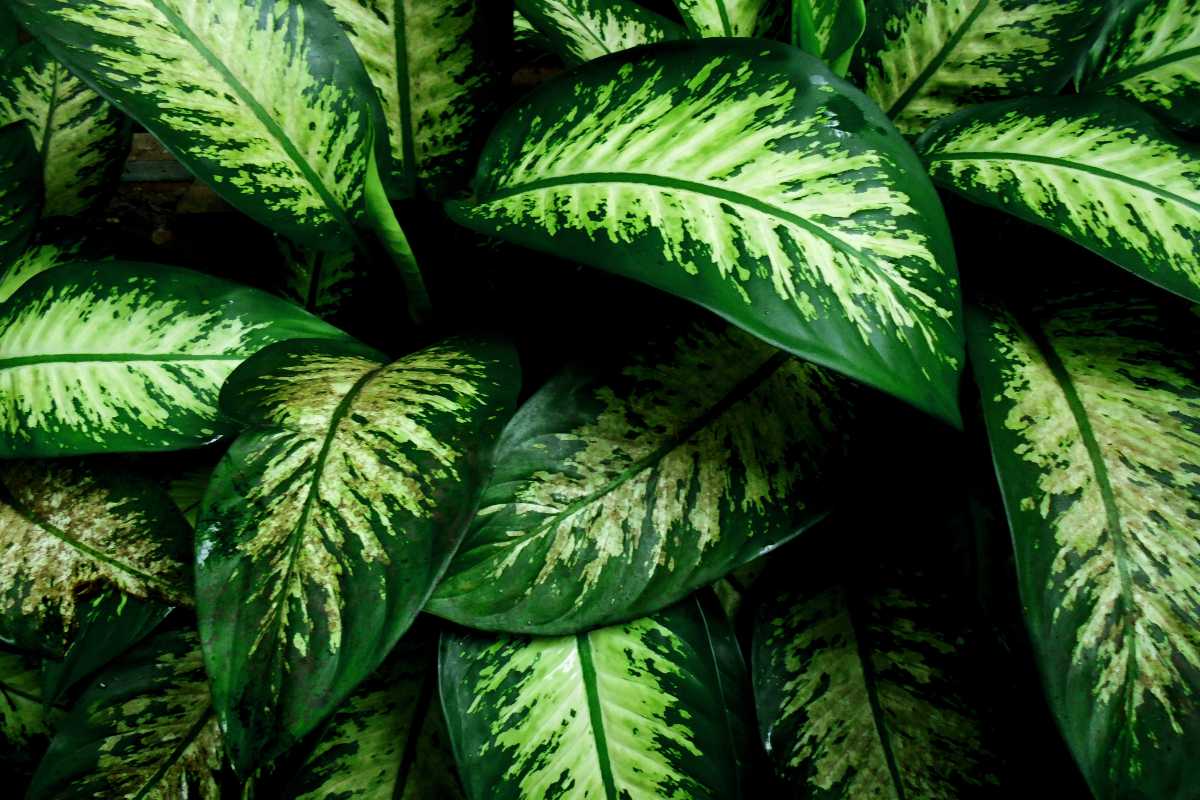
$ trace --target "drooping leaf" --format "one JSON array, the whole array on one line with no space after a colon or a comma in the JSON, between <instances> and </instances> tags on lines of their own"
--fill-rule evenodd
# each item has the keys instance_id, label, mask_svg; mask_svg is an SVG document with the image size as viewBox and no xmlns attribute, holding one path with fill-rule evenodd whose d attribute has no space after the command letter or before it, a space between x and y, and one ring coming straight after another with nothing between
<instances>
[{"instance_id":1,"label":"drooping leaf","mask_svg":"<svg viewBox=\"0 0 1200 800\"><path fill-rule=\"evenodd\" d=\"M451 216L472 228L634 278L705 306L771 343L884 390L942 418L957 421L956 388L962 348L956 270L945 219L936 194L908 146L869 101L811 57L779 42L745 41L659 43L589 63L531 93L502 120L481 156L473 203L450 203Z\"/></svg>"},{"instance_id":2,"label":"drooping leaf","mask_svg":"<svg viewBox=\"0 0 1200 800\"><path fill-rule=\"evenodd\" d=\"M212 709L204 667L196 635L190 631L174 631L158 635L117 662L92 683L63 722L35 776L27 800L92 800L96 798L138 798L144 800L218 800L220 794L217 776L221 768L221 737Z\"/></svg>"},{"instance_id":3,"label":"drooping leaf","mask_svg":"<svg viewBox=\"0 0 1200 800\"><path fill-rule=\"evenodd\" d=\"M15 123L0 129L0 271L8 268L23 252L33 233L41 210L42 192L38 156L27 126L22 123Z\"/></svg>"},{"instance_id":4,"label":"drooping leaf","mask_svg":"<svg viewBox=\"0 0 1200 800\"><path fill-rule=\"evenodd\" d=\"M424 637L410 643L410 632L387 660L338 710L283 795L290 800L458 800L463 797L437 692L436 644Z\"/></svg>"},{"instance_id":5,"label":"drooping leaf","mask_svg":"<svg viewBox=\"0 0 1200 800\"><path fill-rule=\"evenodd\" d=\"M106 589L121 590L131 595L173 603L190 603L191 581L188 526L166 496L150 482L118 471L110 465L61 460L0 463L0 638L23 648L61 656L86 612L88 597Z\"/></svg>"},{"instance_id":6,"label":"drooping leaf","mask_svg":"<svg viewBox=\"0 0 1200 800\"><path fill-rule=\"evenodd\" d=\"M461 187L469 176L470 150L496 107L504 76L499 65L512 23L510 3L485 0L324 0L347 32L377 90L388 126L391 169L384 174L386 184L405 194L419 188L437 199Z\"/></svg>"},{"instance_id":7,"label":"drooping leaf","mask_svg":"<svg viewBox=\"0 0 1200 800\"><path fill-rule=\"evenodd\" d=\"M906 134L917 135L938 119L974 104L1011 97L1058 92L1072 76L1105 18L1109 5L1102 0L874 0L860 48L866 91Z\"/></svg>"},{"instance_id":8,"label":"drooping leaf","mask_svg":"<svg viewBox=\"0 0 1200 800\"><path fill-rule=\"evenodd\" d=\"M747 675L733 635L720 610L692 599L649 617L572 636L541 638L494 636L468 632L443 634L440 662L441 697L460 770L471 800L563 800L582 797L633 800L731 800L742 796L743 768L747 761L750 715L742 700Z\"/></svg>"},{"instance_id":9,"label":"drooping leaf","mask_svg":"<svg viewBox=\"0 0 1200 800\"><path fill-rule=\"evenodd\" d=\"M1018 101L988 105L951 117L928 131L917 144L935 180L960 194L1064 235L1142 278L1193 300L1200 299L1200 149L1174 137L1147 113L1119 99L1081 97Z\"/></svg>"},{"instance_id":10,"label":"drooping leaf","mask_svg":"<svg viewBox=\"0 0 1200 800\"><path fill-rule=\"evenodd\" d=\"M1088 91L1118 95L1150 107L1181 128L1192 129L1200 126L1200 5L1192 0L1143 0L1125 5L1128 10L1109 34L1085 86Z\"/></svg>"},{"instance_id":11,"label":"drooping leaf","mask_svg":"<svg viewBox=\"0 0 1200 800\"><path fill-rule=\"evenodd\" d=\"M71 264L35 275L0 306L0 438L0 454L6 457L179 449L203 444L232 429L215 415L218 391L225 377L245 358L272 342L301 337L343 338L344 334L288 303L258 291L190 271L167 266L121 262Z\"/></svg>"},{"instance_id":12,"label":"drooping leaf","mask_svg":"<svg viewBox=\"0 0 1200 800\"><path fill-rule=\"evenodd\" d=\"M672 331L609 364L578 365L549 383L512 419L498 449L495 468L469 532L426 609L474 628L547 634L570 633L655 612L798 534L828 513L829 479L844 448L851 387L831 373L783 353L736 328L714 320Z\"/></svg>"},{"instance_id":13,"label":"drooping leaf","mask_svg":"<svg viewBox=\"0 0 1200 800\"><path fill-rule=\"evenodd\" d=\"M845 76L856 47L866 28L867 15L864 0L792 0L792 44L824 60L837 75Z\"/></svg>"},{"instance_id":14,"label":"drooping leaf","mask_svg":"<svg viewBox=\"0 0 1200 800\"><path fill-rule=\"evenodd\" d=\"M235 441L211 480L197 528L197 606L217 709L234 766L245 774L261 752L273 756L309 732L379 665L415 617L444 568L476 504L487 454L515 400L519 379L512 349L483 339L451 339L391 363L361 344L314 341L296 342L266 349L231 376L222 392L222 411L249 428Z\"/></svg>"},{"instance_id":15,"label":"drooping leaf","mask_svg":"<svg viewBox=\"0 0 1200 800\"><path fill-rule=\"evenodd\" d=\"M654 42L684 38L687 34L681 26L628 0L516 0L517 7L553 50L569 64L579 64L611 53Z\"/></svg>"},{"instance_id":16,"label":"drooping leaf","mask_svg":"<svg viewBox=\"0 0 1200 800\"><path fill-rule=\"evenodd\" d=\"M939 577L907 569L863 570L846 550L837 561L853 568L828 564L802 577L782 576L787 586L766 597L756 612L753 640L753 680L761 734L771 760L799 797L844 798L1000 798L1009 796L999 782L1000 761L986 746L987 716L980 703L990 690L969 658L971 634L955 610L959 607L940 588Z\"/></svg>"},{"instance_id":17,"label":"drooping leaf","mask_svg":"<svg viewBox=\"0 0 1200 800\"><path fill-rule=\"evenodd\" d=\"M362 210L362 187L373 136L374 96L365 70L322 0L99 0L83 3L54 0L15 0L11 5L20 20L56 57L159 139L184 165L239 210L290 239L318 247L345 249L356 241L352 226Z\"/></svg>"},{"instance_id":18,"label":"drooping leaf","mask_svg":"<svg viewBox=\"0 0 1200 800\"><path fill-rule=\"evenodd\" d=\"M749 37L763 35L779 17L782 10L782 0L674 0L678 9L689 29L701 37Z\"/></svg>"},{"instance_id":19,"label":"drooping leaf","mask_svg":"<svg viewBox=\"0 0 1200 800\"><path fill-rule=\"evenodd\" d=\"M64 265L80 259L83 248L83 240L56 241L34 242L28 245L13 261L0 271L0 302L7 300L19 288L32 277L55 267Z\"/></svg>"},{"instance_id":20,"label":"drooping leaf","mask_svg":"<svg viewBox=\"0 0 1200 800\"><path fill-rule=\"evenodd\" d=\"M28 42L0 64L0 125L20 120L27 123L42 160L45 216L77 215L92 210L104 202L120 173L130 145L130 128L124 116L46 52L39 43Z\"/></svg>"},{"instance_id":21,"label":"drooping leaf","mask_svg":"<svg viewBox=\"0 0 1200 800\"><path fill-rule=\"evenodd\" d=\"M1193 348L1171 334L1169 321L1153 303L1124 293L1049 301L1024 318L994 307L971 316L970 340L990 441L1012 531L1023 608L1050 701L1066 739L1097 798L1149 797L1180 800L1191 797L1200 780L1200 543L1195 520L1200 514L1196 475L1200 470L1200 373Z\"/></svg>"},{"instance_id":22,"label":"drooping leaf","mask_svg":"<svg viewBox=\"0 0 1200 800\"><path fill-rule=\"evenodd\" d=\"M29 655L0 650L0 773L10 780L23 774L26 780L49 743L54 724L61 716L61 709L47 704L42 694L40 684L40 659Z\"/></svg>"}]
</instances>

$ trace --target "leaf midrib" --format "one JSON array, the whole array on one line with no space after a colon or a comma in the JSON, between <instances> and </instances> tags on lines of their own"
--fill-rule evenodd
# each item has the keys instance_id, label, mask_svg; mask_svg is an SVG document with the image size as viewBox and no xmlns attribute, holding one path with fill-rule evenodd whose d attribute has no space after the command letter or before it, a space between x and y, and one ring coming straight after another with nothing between
<instances>
[{"instance_id":1,"label":"leaf midrib","mask_svg":"<svg viewBox=\"0 0 1200 800\"><path fill-rule=\"evenodd\" d=\"M164 779L169 770L179 762L188 748L193 744L214 714L214 709L210 702L206 707L204 712L189 728L179 742L160 766L149 777L131 800L145 800L150 792L158 788L158 784Z\"/></svg>"},{"instance_id":2,"label":"leaf midrib","mask_svg":"<svg viewBox=\"0 0 1200 800\"><path fill-rule=\"evenodd\" d=\"M846 605L846 611L855 640L855 646L862 672L864 686L874 725L896 796L896 800L906 800L906 793L892 745L890 734L879 697L876 672L869 637L869 630L860 622L860 618L864 613L863 602L855 587L848 586L843 589Z\"/></svg>"},{"instance_id":3,"label":"leaf midrib","mask_svg":"<svg viewBox=\"0 0 1200 800\"><path fill-rule=\"evenodd\" d=\"M589 639L590 633L585 632L576 635L575 642L580 664L581 678L584 685L589 715L589 723L592 733L597 755L597 760L605 795L605 800L620 800L617 792L604 728L603 715L596 672Z\"/></svg>"},{"instance_id":4,"label":"leaf midrib","mask_svg":"<svg viewBox=\"0 0 1200 800\"><path fill-rule=\"evenodd\" d=\"M105 362L120 363L143 362L181 362L204 361L243 361L248 357L244 354L205 354L183 353L149 354L129 353L53 353L0 359L0 370L16 368L25 366L61 363L80 363Z\"/></svg>"},{"instance_id":5,"label":"leaf midrib","mask_svg":"<svg viewBox=\"0 0 1200 800\"><path fill-rule=\"evenodd\" d=\"M401 139L401 151L403 163L399 165L402 174L415 188L416 176L415 133L412 122L411 70L408 49L407 13L404 0L393 0L395 26L394 35L395 56L397 68L395 78L398 92L399 132Z\"/></svg>"},{"instance_id":6,"label":"leaf midrib","mask_svg":"<svg viewBox=\"0 0 1200 800\"><path fill-rule=\"evenodd\" d=\"M1087 88L1104 90L1146 73L1178 61L1185 61L1194 57L1200 57L1200 45L1173 52L1145 62L1140 63L1123 70L1116 71L1110 75L1099 78Z\"/></svg>"},{"instance_id":7,"label":"leaf midrib","mask_svg":"<svg viewBox=\"0 0 1200 800\"><path fill-rule=\"evenodd\" d=\"M905 109L925 86L936 72L944 63L988 5L989 0L980 0L967 17L944 43L935 56L913 80L911 84L887 110L887 117L894 119Z\"/></svg>"}]
</instances>

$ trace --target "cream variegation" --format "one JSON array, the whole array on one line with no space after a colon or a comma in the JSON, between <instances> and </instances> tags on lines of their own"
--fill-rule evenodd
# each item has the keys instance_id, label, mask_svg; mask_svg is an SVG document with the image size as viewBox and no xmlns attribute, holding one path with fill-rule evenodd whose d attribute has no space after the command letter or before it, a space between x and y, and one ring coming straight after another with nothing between
<instances>
[{"instance_id":1,"label":"cream variegation","mask_svg":"<svg viewBox=\"0 0 1200 800\"><path fill-rule=\"evenodd\" d=\"M637 5L631 0L518 0L517 7L554 50L570 63L582 63L611 53L654 42L681 38L686 34L680 26Z\"/></svg>"},{"instance_id":2,"label":"cream variegation","mask_svg":"<svg viewBox=\"0 0 1200 800\"><path fill-rule=\"evenodd\" d=\"M780 14L783 6L780 0L675 0L676 5L686 24L697 35L707 37L749 37L763 35Z\"/></svg>"},{"instance_id":3,"label":"cream variegation","mask_svg":"<svg viewBox=\"0 0 1200 800\"><path fill-rule=\"evenodd\" d=\"M82 241L73 241L33 243L29 246L11 263L0 274L0 302L6 300L29 279L49 269L78 260L79 256L82 251Z\"/></svg>"}]
</instances>

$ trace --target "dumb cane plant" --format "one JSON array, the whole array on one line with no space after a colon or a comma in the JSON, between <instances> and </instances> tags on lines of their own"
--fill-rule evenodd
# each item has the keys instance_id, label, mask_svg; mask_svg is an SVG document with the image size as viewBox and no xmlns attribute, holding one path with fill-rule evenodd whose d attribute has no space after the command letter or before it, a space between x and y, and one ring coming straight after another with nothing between
<instances>
[{"instance_id":1,"label":"dumb cane plant","mask_svg":"<svg viewBox=\"0 0 1200 800\"><path fill-rule=\"evenodd\" d=\"M1200 6L1196 0L676 0L230 0L4 0L0 15L0 766L31 798L714 798L974 798L1045 794L1165 800L1200 799L1200 220ZM197 271L149 261L127 242L97 237L135 128L149 133L228 204L226 257Z\"/></svg>"}]
</instances>

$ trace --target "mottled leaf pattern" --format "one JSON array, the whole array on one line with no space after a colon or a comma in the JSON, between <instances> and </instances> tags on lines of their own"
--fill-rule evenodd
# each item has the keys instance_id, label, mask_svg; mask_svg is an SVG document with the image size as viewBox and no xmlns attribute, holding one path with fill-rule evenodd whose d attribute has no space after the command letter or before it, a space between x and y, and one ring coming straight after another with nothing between
<instances>
[{"instance_id":1,"label":"mottled leaf pattern","mask_svg":"<svg viewBox=\"0 0 1200 800\"><path fill-rule=\"evenodd\" d=\"M67 461L9 462L0 465L0 638L26 648L61 656L86 610L88 597L103 589L118 589L133 595L173 602L190 602L191 580L188 527L169 500L150 483L118 472L111 467Z\"/></svg>"},{"instance_id":2,"label":"mottled leaf pattern","mask_svg":"<svg viewBox=\"0 0 1200 800\"><path fill-rule=\"evenodd\" d=\"M228 424L216 418L217 393L225 377L245 358L271 342L300 337L343 337L342 333L288 303L257 291L175 267L117 262L74 264L43 272L27 282L0 307L0 453L7 457L174 449L202 444L229 430Z\"/></svg>"},{"instance_id":3,"label":"mottled leaf pattern","mask_svg":"<svg viewBox=\"0 0 1200 800\"><path fill-rule=\"evenodd\" d=\"M686 31L675 23L643 8L630 0L517 0L517 7L550 47L569 64L579 64L611 53L654 42L684 38Z\"/></svg>"},{"instance_id":4,"label":"mottled leaf pattern","mask_svg":"<svg viewBox=\"0 0 1200 800\"><path fill-rule=\"evenodd\" d=\"M181 162L238 209L289 238L319 247L341 249L354 243L352 224L361 211L363 180L372 139L373 98L366 72L320 0L91 0L14 0L12 6L19 18L55 56L163 142Z\"/></svg>"},{"instance_id":5,"label":"mottled leaf pattern","mask_svg":"<svg viewBox=\"0 0 1200 800\"><path fill-rule=\"evenodd\" d=\"M969 198L1013 214L1068 237L1146 280L1192 299L1200 301L1200 149L1174 137L1146 113L1122 101L1104 98L1059 98L994 104L964 112L931 129L918 144L936 181Z\"/></svg>"},{"instance_id":6,"label":"mottled leaf pattern","mask_svg":"<svg viewBox=\"0 0 1200 800\"><path fill-rule=\"evenodd\" d=\"M179 631L159 635L125 657L95 680L62 724L33 780L27 800L92 800L96 798L137 798L141 800L219 800L218 774L221 768L221 735L212 711L202 658L195 633Z\"/></svg>"},{"instance_id":7,"label":"mottled leaf pattern","mask_svg":"<svg viewBox=\"0 0 1200 800\"><path fill-rule=\"evenodd\" d=\"M75 215L92 210L107 199L108 192L118 177L129 148L130 132L125 117L49 55L41 45L30 41L0 64L0 124L18 121L26 121L42 159L45 216Z\"/></svg>"},{"instance_id":8,"label":"mottled leaf pattern","mask_svg":"<svg viewBox=\"0 0 1200 800\"><path fill-rule=\"evenodd\" d=\"M559 634L646 615L676 601L801 532L827 513L828 479L844 446L851 388L833 374L774 349L738 329L715 320L640 346L613 365L578 365L538 392L508 426L477 516L427 609L475 628Z\"/></svg>"},{"instance_id":9,"label":"mottled leaf pattern","mask_svg":"<svg viewBox=\"0 0 1200 800\"><path fill-rule=\"evenodd\" d=\"M806 51L823 59L837 75L845 76L857 45L865 30L867 15L864 0L792 0L792 43Z\"/></svg>"},{"instance_id":10,"label":"mottled leaf pattern","mask_svg":"<svg viewBox=\"0 0 1200 800\"><path fill-rule=\"evenodd\" d=\"M450 203L451 216L471 227L646 282L713 310L773 344L892 393L931 413L957 421L956 389L962 349L955 261L939 200L910 149L871 104L812 57L777 42L741 41L659 43L587 64L531 93L501 122L481 157L473 204Z\"/></svg>"},{"instance_id":11,"label":"mottled leaf pattern","mask_svg":"<svg viewBox=\"0 0 1200 800\"><path fill-rule=\"evenodd\" d=\"M0 270L6 270L23 252L33 233L41 210L42 192L38 156L27 126L22 123L15 123L0 129Z\"/></svg>"},{"instance_id":12,"label":"mottled leaf pattern","mask_svg":"<svg viewBox=\"0 0 1200 800\"><path fill-rule=\"evenodd\" d=\"M440 664L442 700L461 773L471 800L726 800L740 797L750 717L740 698L747 678L733 634L720 612L691 599L654 616L573 636L546 638L496 637L464 632L443 635Z\"/></svg>"},{"instance_id":13,"label":"mottled leaf pattern","mask_svg":"<svg viewBox=\"0 0 1200 800\"><path fill-rule=\"evenodd\" d=\"M1087 51L1093 34L1104 20L1108 4L1100 0L873 0L861 49L865 90L906 134L917 135L938 119L973 104L1010 97L1056 92L1066 83Z\"/></svg>"},{"instance_id":14,"label":"mottled leaf pattern","mask_svg":"<svg viewBox=\"0 0 1200 800\"><path fill-rule=\"evenodd\" d=\"M82 250L82 241L77 240L57 242L36 242L31 244L0 272L0 302L6 300L26 282L34 276L52 268L78 260Z\"/></svg>"},{"instance_id":15,"label":"mottled leaf pattern","mask_svg":"<svg viewBox=\"0 0 1200 800\"><path fill-rule=\"evenodd\" d=\"M772 25L782 9L781 0L674 0L678 9L689 29L699 36L710 37L748 37L761 35Z\"/></svg>"},{"instance_id":16,"label":"mottled leaf pattern","mask_svg":"<svg viewBox=\"0 0 1200 800\"><path fill-rule=\"evenodd\" d=\"M486 340L456 338L390 363L361 344L312 341L289 343L264 350L231 376L222 392L222 411L249 428L235 441L212 477L197 528L197 605L216 706L236 768L246 772L263 750L271 756L309 732L378 666L417 614L448 560L477 501L482 463L514 402L519 380L512 349Z\"/></svg>"},{"instance_id":17,"label":"mottled leaf pattern","mask_svg":"<svg viewBox=\"0 0 1200 800\"><path fill-rule=\"evenodd\" d=\"M1200 782L1200 539L1195 521L1200 515L1197 475L1200 471L1200 374L1193 347L1171 332L1169 322L1152 303L1123 293L1048 302L1024 319L993 307L971 319L971 346L993 452L1012 529L1023 606L1051 703L1067 740L1097 798L1147 797L1186 800Z\"/></svg>"}]
</instances>

